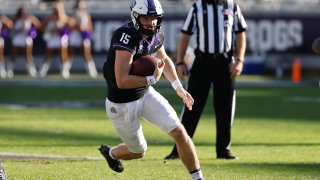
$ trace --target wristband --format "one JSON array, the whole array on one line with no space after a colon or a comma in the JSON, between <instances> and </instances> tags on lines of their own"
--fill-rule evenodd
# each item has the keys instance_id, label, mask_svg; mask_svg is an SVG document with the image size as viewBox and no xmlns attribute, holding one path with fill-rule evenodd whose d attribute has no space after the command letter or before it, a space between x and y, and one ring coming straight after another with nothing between
<instances>
[{"instance_id":1,"label":"wristband","mask_svg":"<svg viewBox=\"0 0 320 180\"><path fill-rule=\"evenodd\" d=\"M178 87L182 87L182 85L179 79L176 80L171 83L171 84L175 91L176 90L177 90Z\"/></svg>"},{"instance_id":2,"label":"wristband","mask_svg":"<svg viewBox=\"0 0 320 180\"><path fill-rule=\"evenodd\" d=\"M245 61L238 58L237 61L238 62L244 63L243 62Z\"/></svg>"},{"instance_id":3,"label":"wristband","mask_svg":"<svg viewBox=\"0 0 320 180\"><path fill-rule=\"evenodd\" d=\"M146 76L147 83L148 85L152 85L156 83L156 81L153 75L149 76Z\"/></svg>"},{"instance_id":4,"label":"wristband","mask_svg":"<svg viewBox=\"0 0 320 180\"><path fill-rule=\"evenodd\" d=\"M185 65L185 63L184 62L180 62L176 64L176 66Z\"/></svg>"}]
</instances>

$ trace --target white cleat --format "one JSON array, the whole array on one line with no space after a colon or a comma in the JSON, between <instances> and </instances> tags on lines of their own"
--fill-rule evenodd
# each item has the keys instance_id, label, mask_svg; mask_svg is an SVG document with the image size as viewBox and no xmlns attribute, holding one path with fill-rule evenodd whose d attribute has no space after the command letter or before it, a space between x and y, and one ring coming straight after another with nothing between
<instances>
[{"instance_id":1,"label":"white cleat","mask_svg":"<svg viewBox=\"0 0 320 180\"><path fill-rule=\"evenodd\" d=\"M9 61L7 65L7 76L10 80L11 79L14 77L14 73L13 70L15 65L14 64L12 61Z\"/></svg>"},{"instance_id":2,"label":"white cleat","mask_svg":"<svg viewBox=\"0 0 320 180\"><path fill-rule=\"evenodd\" d=\"M49 69L50 65L50 63L44 63L41 68L40 73L39 71L39 76L42 78L47 76L47 73Z\"/></svg>"},{"instance_id":3,"label":"white cleat","mask_svg":"<svg viewBox=\"0 0 320 180\"><path fill-rule=\"evenodd\" d=\"M61 74L64 79L69 79L70 77L70 68L71 66L69 62L67 62L62 65L62 69Z\"/></svg>"},{"instance_id":4,"label":"white cleat","mask_svg":"<svg viewBox=\"0 0 320 180\"><path fill-rule=\"evenodd\" d=\"M6 78L7 74L6 70L5 69L5 64L3 60L1 63L0 61L0 77L2 78Z\"/></svg>"},{"instance_id":5,"label":"white cleat","mask_svg":"<svg viewBox=\"0 0 320 180\"><path fill-rule=\"evenodd\" d=\"M7 77L7 71L6 73L5 69L2 69L0 66L0 77L4 79L5 78Z\"/></svg>"},{"instance_id":6,"label":"white cleat","mask_svg":"<svg viewBox=\"0 0 320 180\"><path fill-rule=\"evenodd\" d=\"M92 78L96 78L98 74L96 68L95 64L93 60L89 60L91 61L88 61L87 65L87 69L89 73L89 74Z\"/></svg>"},{"instance_id":7,"label":"white cleat","mask_svg":"<svg viewBox=\"0 0 320 180\"><path fill-rule=\"evenodd\" d=\"M6 180L6 175L5 170L3 166L2 162L0 162L0 180Z\"/></svg>"},{"instance_id":8,"label":"white cleat","mask_svg":"<svg viewBox=\"0 0 320 180\"><path fill-rule=\"evenodd\" d=\"M27 68L28 72L31 77L36 78L37 76L37 71L35 67L35 64L33 62L29 62L28 64L27 62Z\"/></svg>"}]
</instances>

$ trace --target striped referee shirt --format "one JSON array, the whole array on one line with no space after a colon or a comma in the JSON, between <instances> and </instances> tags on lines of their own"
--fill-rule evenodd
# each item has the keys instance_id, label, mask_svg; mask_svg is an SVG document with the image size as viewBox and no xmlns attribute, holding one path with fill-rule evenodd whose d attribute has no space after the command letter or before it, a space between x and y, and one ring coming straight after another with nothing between
<instances>
[{"instance_id":1,"label":"striped referee shirt","mask_svg":"<svg viewBox=\"0 0 320 180\"><path fill-rule=\"evenodd\" d=\"M231 50L233 39L233 33L236 34L247 30L247 25L241 11L240 7L231 0L227 0L224 4L222 3L217 5L213 4L206 3L206 0L199 0L194 3L190 9L182 27L181 32L191 35L196 31L196 49L201 51L203 53L221 53L228 52Z\"/></svg>"}]
</instances>

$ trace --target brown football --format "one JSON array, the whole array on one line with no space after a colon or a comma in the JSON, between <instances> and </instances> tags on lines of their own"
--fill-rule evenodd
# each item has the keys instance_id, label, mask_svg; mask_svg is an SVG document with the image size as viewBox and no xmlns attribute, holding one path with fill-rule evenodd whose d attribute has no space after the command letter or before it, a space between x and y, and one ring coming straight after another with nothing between
<instances>
[{"instance_id":1,"label":"brown football","mask_svg":"<svg viewBox=\"0 0 320 180\"><path fill-rule=\"evenodd\" d=\"M158 61L162 61L161 60L153 56L147 55L146 56L142 56L134 60L131 67L130 72L130 74L134 75L143 76L148 76L153 75L155 68L156 65Z\"/></svg>"},{"instance_id":2,"label":"brown football","mask_svg":"<svg viewBox=\"0 0 320 180\"><path fill-rule=\"evenodd\" d=\"M315 53L320 54L320 37L319 37L315 39L312 45L312 49L314 52Z\"/></svg>"}]
</instances>

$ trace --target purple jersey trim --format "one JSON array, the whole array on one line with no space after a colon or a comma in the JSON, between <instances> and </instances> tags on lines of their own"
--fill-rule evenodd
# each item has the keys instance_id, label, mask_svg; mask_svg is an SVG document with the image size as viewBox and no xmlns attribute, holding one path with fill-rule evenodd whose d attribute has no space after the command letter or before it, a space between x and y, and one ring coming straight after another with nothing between
<instances>
[{"instance_id":1,"label":"purple jersey trim","mask_svg":"<svg viewBox=\"0 0 320 180\"><path fill-rule=\"evenodd\" d=\"M131 54L135 54L135 50L133 49L131 49L127 47L117 44L113 45L113 48L116 50L128 50Z\"/></svg>"}]
</instances>

